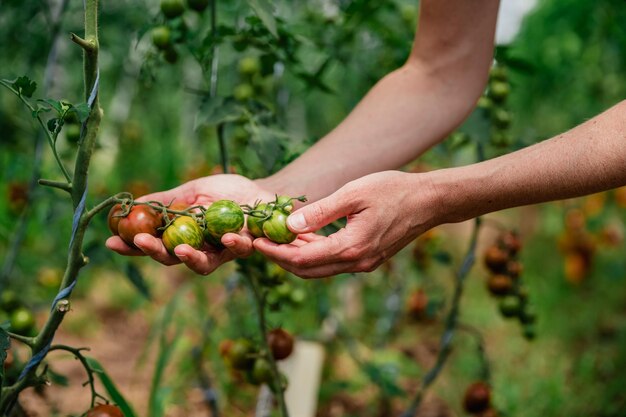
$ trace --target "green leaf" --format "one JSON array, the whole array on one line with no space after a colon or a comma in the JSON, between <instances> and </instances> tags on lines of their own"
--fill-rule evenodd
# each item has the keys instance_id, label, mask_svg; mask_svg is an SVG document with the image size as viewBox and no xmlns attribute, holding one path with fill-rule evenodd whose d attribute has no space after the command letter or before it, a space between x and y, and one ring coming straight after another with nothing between
<instances>
[{"instance_id":1,"label":"green leaf","mask_svg":"<svg viewBox=\"0 0 626 417\"><path fill-rule=\"evenodd\" d=\"M271 2L264 0L248 0L249 5L254 11L263 23L268 30L274 37L278 38L277 26L275 17L274 16L274 8Z\"/></svg>"},{"instance_id":2,"label":"green leaf","mask_svg":"<svg viewBox=\"0 0 626 417\"><path fill-rule=\"evenodd\" d=\"M363 363L362 369L372 382L376 384L387 396L401 396L405 395L405 391L394 382L395 372L390 372L383 366L379 366L372 363Z\"/></svg>"},{"instance_id":3,"label":"green leaf","mask_svg":"<svg viewBox=\"0 0 626 417\"><path fill-rule=\"evenodd\" d=\"M8 333L5 328L0 327L0 389L3 383L4 377L4 363L7 358L7 352L10 347L10 338Z\"/></svg>"},{"instance_id":4,"label":"green leaf","mask_svg":"<svg viewBox=\"0 0 626 417\"><path fill-rule=\"evenodd\" d=\"M150 289L139 268L132 262L127 262L125 268L126 276L133 285L139 292L143 296L148 300L152 299Z\"/></svg>"},{"instance_id":5,"label":"green leaf","mask_svg":"<svg viewBox=\"0 0 626 417\"><path fill-rule=\"evenodd\" d=\"M122 411L125 417L137 417L137 414L119 391L112 380L104 370L101 364L95 359L90 357L86 357L86 360L92 370L93 369L112 400Z\"/></svg>"},{"instance_id":6,"label":"green leaf","mask_svg":"<svg viewBox=\"0 0 626 417\"><path fill-rule=\"evenodd\" d=\"M33 81L31 81L27 76L22 76L12 83L12 85L19 94L29 98L33 95L38 85Z\"/></svg>"},{"instance_id":7,"label":"green leaf","mask_svg":"<svg viewBox=\"0 0 626 417\"><path fill-rule=\"evenodd\" d=\"M60 124L61 120L58 118L53 118L49 120L48 119L47 124L48 130L53 133L56 131Z\"/></svg>"},{"instance_id":8,"label":"green leaf","mask_svg":"<svg viewBox=\"0 0 626 417\"><path fill-rule=\"evenodd\" d=\"M88 117L91 111L87 103L79 103L81 104L73 105L69 112L75 112L79 119L82 124Z\"/></svg>"},{"instance_id":9,"label":"green leaf","mask_svg":"<svg viewBox=\"0 0 626 417\"><path fill-rule=\"evenodd\" d=\"M48 367L47 374L47 375L52 383L65 387L69 386L69 378L64 375L58 373L49 368Z\"/></svg>"},{"instance_id":10,"label":"green leaf","mask_svg":"<svg viewBox=\"0 0 626 417\"><path fill-rule=\"evenodd\" d=\"M64 109L62 103L59 101L51 99L39 99L36 101L45 103L55 110L60 114L62 114Z\"/></svg>"},{"instance_id":11,"label":"green leaf","mask_svg":"<svg viewBox=\"0 0 626 417\"><path fill-rule=\"evenodd\" d=\"M286 133L279 130L263 126L258 126L258 128L252 130L250 145L256 152L263 165L266 170L271 171L277 161L282 157L283 149L280 142L284 142L290 138Z\"/></svg>"},{"instance_id":12,"label":"green leaf","mask_svg":"<svg viewBox=\"0 0 626 417\"><path fill-rule=\"evenodd\" d=\"M213 126L221 123L232 122L239 120L243 114L241 106L233 100L228 100L221 97L217 97L207 101L201 106L199 114L197 115L195 124L196 128L203 125Z\"/></svg>"}]
</instances>

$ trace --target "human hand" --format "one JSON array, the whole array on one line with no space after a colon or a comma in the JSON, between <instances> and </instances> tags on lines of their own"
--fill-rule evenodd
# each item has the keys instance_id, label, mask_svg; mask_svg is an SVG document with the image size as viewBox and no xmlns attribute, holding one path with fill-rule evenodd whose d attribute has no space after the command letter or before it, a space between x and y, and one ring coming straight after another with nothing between
<instances>
[{"instance_id":1,"label":"human hand","mask_svg":"<svg viewBox=\"0 0 626 417\"><path fill-rule=\"evenodd\" d=\"M161 240L145 233L139 234L134 238L134 243L137 248L131 248L118 236L112 236L105 242L108 248L120 254L128 256L142 256L146 255L165 265L173 265L183 262L188 267L199 274L207 275L222 264L237 257L245 257L250 255L254 250L252 243L253 237L244 229L240 234L228 233L222 237L221 242L226 248L220 249L207 245L201 250L197 250L186 244L180 245L175 248L175 256L167 252ZM261 199L269 201L274 198L273 194L264 190L254 182L242 176L236 175L212 175L187 182L176 188L143 196L137 199L139 201L156 200L167 204L173 200L177 203L183 203L189 206L201 205L208 206L213 202L222 199L229 199L241 204L252 204L257 200Z\"/></svg>"},{"instance_id":2,"label":"human hand","mask_svg":"<svg viewBox=\"0 0 626 417\"><path fill-rule=\"evenodd\" d=\"M282 267L303 278L324 277L347 272L368 272L375 269L409 243L418 235L437 225L437 197L433 187L424 174L409 174L397 171L387 171L366 176L347 184L332 195L299 209L288 217L288 226L294 232L300 234L297 240L290 244L279 245L263 238L254 240L254 247ZM347 216L347 226L326 237L311 233L338 219Z\"/></svg>"}]
</instances>

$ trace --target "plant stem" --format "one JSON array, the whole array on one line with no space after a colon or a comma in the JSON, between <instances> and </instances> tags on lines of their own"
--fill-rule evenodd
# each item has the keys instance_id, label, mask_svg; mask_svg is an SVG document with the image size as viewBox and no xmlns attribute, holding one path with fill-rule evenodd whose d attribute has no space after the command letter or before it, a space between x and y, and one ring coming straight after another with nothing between
<instances>
[{"instance_id":1,"label":"plant stem","mask_svg":"<svg viewBox=\"0 0 626 417\"><path fill-rule=\"evenodd\" d=\"M253 271L247 266L242 266L242 269L254 296L257 310L258 321L261 338L261 347L267 354L266 359L269 361L275 387L274 392L278 402L282 417L289 417L282 386L281 376L267 340L267 325L265 315L265 298L260 289Z\"/></svg>"},{"instance_id":2,"label":"plant stem","mask_svg":"<svg viewBox=\"0 0 626 417\"><path fill-rule=\"evenodd\" d=\"M409 406L407 410L402 413L400 417L410 417L414 416L423 399L426 390L437 378L445 365L450 353L454 336L458 323L458 318L460 310L460 302L464 287L465 279L469 273L474 262L478 233L480 229L481 220L479 217L474 220L474 226L470 240L469 247L461 265L456 274L454 295L452 301L452 306L446 318L444 332L440 341L439 350L435 365L429 370L423 378L420 386Z\"/></svg>"}]
</instances>

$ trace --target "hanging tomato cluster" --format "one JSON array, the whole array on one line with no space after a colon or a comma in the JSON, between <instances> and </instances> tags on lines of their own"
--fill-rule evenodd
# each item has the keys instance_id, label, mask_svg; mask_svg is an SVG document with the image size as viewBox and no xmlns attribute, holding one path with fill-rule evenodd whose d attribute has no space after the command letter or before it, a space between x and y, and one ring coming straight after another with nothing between
<instances>
[{"instance_id":1,"label":"hanging tomato cluster","mask_svg":"<svg viewBox=\"0 0 626 417\"><path fill-rule=\"evenodd\" d=\"M497 147L507 147L511 145L513 141L509 130L512 120L510 111L507 107L506 102L510 93L510 85L506 68L501 64L498 63L491 68L489 78L489 82L486 94L478 101L478 106L486 110L488 114L491 124L491 128L490 143Z\"/></svg>"},{"instance_id":2,"label":"hanging tomato cluster","mask_svg":"<svg viewBox=\"0 0 626 417\"><path fill-rule=\"evenodd\" d=\"M491 405L491 388L489 384L483 381L475 381L467 387L463 399L463 407L466 412L478 417L497 417L497 412Z\"/></svg>"},{"instance_id":3,"label":"hanging tomato cluster","mask_svg":"<svg viewBox=\"0 0 626 417\"><path fill-rule=\"evenodd\" d=\"M535 330L536 314L528 299L528 292L523 283L521 275L524 268L518 258L522 245L519 235L515 232L507 230L501 233L494 244L487 248L483 257L485 265L490 273L487 282L487 287L490 293L499 300L499 311L504 318L517 318L523 326L523 336L529 340L535 338Z\"/></svg>"}]
</instances>

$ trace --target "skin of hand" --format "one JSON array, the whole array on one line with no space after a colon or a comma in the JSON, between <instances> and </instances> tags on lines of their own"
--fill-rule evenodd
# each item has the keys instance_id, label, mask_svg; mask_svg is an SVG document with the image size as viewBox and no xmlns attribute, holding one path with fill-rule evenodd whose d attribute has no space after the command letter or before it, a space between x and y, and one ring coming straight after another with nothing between
<instances>
[{"instance_id":1,"label":"skin of hand","mask_svg":"<svg viewBox=\"0 0 626 417\"><path fill-rule=\"evenodd\" d=\"M226 248L222 250L215 249L208 246L206 250L197 250L186 244L180 245L175 248L175 256L169 254L160 240L148 234L138 234L133 240L138 249L131 248L118 236L112 236L105 242L108 248L122 255L131 256L148 256L165 265L173 265L183 262L188 267L199 274L207 275L222 264L237 257L246 257L253 253L252 237L245 228L240 234L230 233L224 235L220 241ZM262 189L257 183L239 175L214 175L193 180L171 190L150 194L137 199L139 201L153 200L168 203L172 201L185 203L190 206L197 205L209 206L212 202L222 199L229 199L241 204L252 204L259 199L267 201L273 200L274 195Z\"/></svg>"},{"instance_id":2,"label":"skin of hand","mask_svg":"<svg viewBox=\"0 0 626 417\"><path fill-rule=\"evenodd\" d=\"M423 232L439 224L462 221L491 212L512 207L586 195L626 185L626 100L574 129L554 138L491 160L462 167L438 170L422 174L410 174L392 171L373 174L349 183L330 196L298 210L288 217L289 228L295 233L304 233L292 245L277 245L266 239L256 239L253 246L284 268L304 278L323 277L345 272L371 271ZM347 217L346 227L327 237L311 234L340 217Z\"/></svg>"},{"instance_id":3,"label":"skin of hand","mask_svg":"<svg viewBox=\"0 0 626 417\"><path fill-rule=\"evenodd\" d=\"M254 240L254 246L269 258L284 268L303 278L325 277L344 272L367 272L372 271L419 235L435 225L435 217L438 210L436 195L426 176L395 171L386 171L366 176L347 184L332 195L294 212L288 219L289 228L295 232L302 233L296 241L288 245L279 245L263 238ZM342 217L347 217L347 226L326 237L313 234L318 229Z\"/></svg>"}]
</instances>

